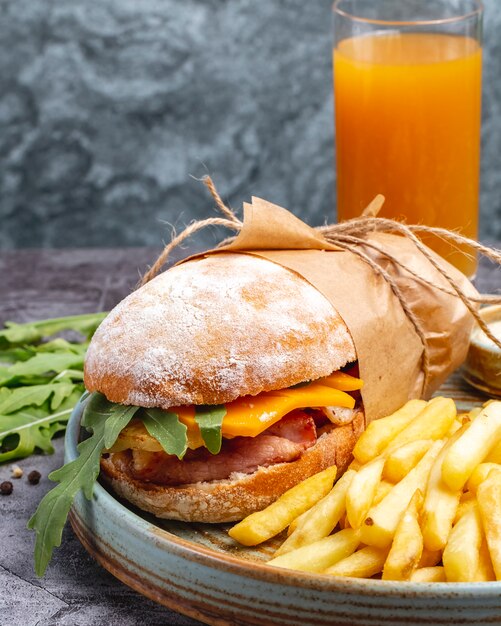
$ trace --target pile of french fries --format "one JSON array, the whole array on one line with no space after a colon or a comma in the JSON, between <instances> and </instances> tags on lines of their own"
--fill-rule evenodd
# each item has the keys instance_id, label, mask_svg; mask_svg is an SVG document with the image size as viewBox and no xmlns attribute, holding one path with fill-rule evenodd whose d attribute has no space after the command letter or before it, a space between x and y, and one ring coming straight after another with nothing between
<instances>
[{"instance_id":1,"label":"pile of french fries","mask_svg":"<svg viewBox=\"0 0 501 626\"><path fill-rule=\"evenodd\" d=\"M349 468L336 482L336 468L332 467L309 478L290 490L265 510L252 514L229 530L230 536L244 545L251 546L264 542L288 528L287 537L268 564L272 566L328 575L422 582L465 582L501 580L501 401L493 401L460 416L452 399L437 397L430 401L411 400L394 414L371 423L354 448L354 459Z\"/></svg>"}]
</instances>

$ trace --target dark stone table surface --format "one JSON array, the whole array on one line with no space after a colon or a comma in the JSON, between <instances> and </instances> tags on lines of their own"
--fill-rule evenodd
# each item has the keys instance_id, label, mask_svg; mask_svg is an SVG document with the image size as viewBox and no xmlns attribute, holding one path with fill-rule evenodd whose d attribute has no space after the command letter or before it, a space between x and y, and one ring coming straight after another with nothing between
<instances>
[{"instance_id":1,"label":"dark stone table surface","mask_svg":"<svg viewBox=\"0 0 501 626\"><path fill-rule=\"evenodd\" d=\"M226 203L237 208L251 193L288 208L311 224L322 224L325 216L334 219L334 146L331 9L334 0L50 0L0 0L0 247L156 246L162 222L168 221L180 229L185 221L207 217L212 207L204 186L191 178L211 173ZM481 237L501 238L501 13L499 0L484 0L483 101L480 219ZM457 7L472 6L472 2L437 3ZM413 6L435 3L407 2ZM209 231L202 235L209 246Z\"/></svg>"},{"instance_id":2,"label":"dark stone table surface","mask_svg":"<svg viewBox=\"0 0 501 626\"><path fill-rule=\"evenodd\" d=\"M198 623L158 605L125 586L97 564L87 553L67 526L64 532L62 546L57 550L44 578L39 580L34 574L32 558L34 534L24 528L39 500L52 484L47 478L48 473L61 465L63 457L63 438L55 441L56 453L50 456L36 455L19 462L26 474L34 468L43 473L39 486L29 485L25 477L14 481L14 492L10 497L0 497L0 626L137 626L194 625ZM154 249L118 249L0 252L0 322L11 320L20 322L49 317L84 313L110 309L136 285L140 274L155 257ZM501 270L483 262L478 272L477 287L481 292L492 293L501 288ZM0 467L0 481L10 478L10 463Z\"/></svg>"}]
</instances>

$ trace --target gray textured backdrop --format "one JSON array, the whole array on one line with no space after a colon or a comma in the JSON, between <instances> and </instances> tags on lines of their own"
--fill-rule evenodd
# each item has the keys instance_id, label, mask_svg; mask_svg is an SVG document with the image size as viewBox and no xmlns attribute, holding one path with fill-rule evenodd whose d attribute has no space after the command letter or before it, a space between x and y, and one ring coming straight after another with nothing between
<instances>
[{"instance_id":1,"label":"gray textured backdrop","mask_svg":"<svg viewBox=\"0 0 501 626\"><path fill-rule=\"evenodd\" d=\"M170 232L159 220L168 221L178 226L206 215L211 205L201 184L189 177L212 172L223 195L236 208L253 193L284 205L316 224L333 219L333 146L330 0L67 0L0 0L0 247L55 246L158 245ZM498 0L486 0L482 193L482 236L501 237L501 5Z\"/></svg>"}]
</instances>

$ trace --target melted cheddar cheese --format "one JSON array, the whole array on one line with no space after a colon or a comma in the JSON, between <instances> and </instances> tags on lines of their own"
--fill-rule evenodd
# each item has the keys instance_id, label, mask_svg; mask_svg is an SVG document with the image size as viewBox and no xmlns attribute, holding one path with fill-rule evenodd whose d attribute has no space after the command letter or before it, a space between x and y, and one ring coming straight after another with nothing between
<instances>
[{"instance_id":1,"label":"melted cheddar cheese","mask_svg":"<svg viewBox=\"0 0 501 626\"><path fill-rule=\"evenodd\" d=\"M225 405L227 411L222 423L222 435L226 438L240 436L255 437L277 422L288 413L299 408L316 408L332 406L354 409L355 399L345 392L360 389L363 384L361 380L341 372L337 372L329 376L303 386L261 393L255 396L245 396ZM152 452L163 450L160 445L146 430L140 419L135 419L122 431L112 451L117 451L129 448L147 450ZM194 449L204 445L199 428L195 420L195 405L171 407L169 411L177 414L181 422L187 426L188 447Z\"/></svg>"}]
</instances>

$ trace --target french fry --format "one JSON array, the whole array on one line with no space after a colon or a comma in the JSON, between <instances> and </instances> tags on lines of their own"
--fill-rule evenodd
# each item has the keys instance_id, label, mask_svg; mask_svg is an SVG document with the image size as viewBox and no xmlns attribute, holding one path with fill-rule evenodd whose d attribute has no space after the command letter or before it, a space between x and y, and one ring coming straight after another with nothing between
<instances>
[{"instance_id":1,"label":"french fry","mask_svg":"<svg viewBox=\"0 0 501 626\"><path fill-rule=\"evenodd\" d=\"M496 581L496 576L493 567L491 558L487 542L484 536L482 542L479 552L479 562L477 571L475 577L475 582L481 582Z\"/></svg>"},{"instance_id":2,"label":"french fry","mask_svg":"<svg viewBox=\"0 0 501 626\"><path fill-rule=\"evenodd\" d=\"M471 421L475 420L479 415L482 411L482 407L475 407L474 409L470 410L468 414L467 415ZM484 403L484 407L488 405L491 401Z\"/></svg>"},{"instance_id":3,"label":"french fry","mask_svg":"<svg viewBox=\"0 0 501 626\"><path fill-rule=\"evenodd\" d=\"M449 582L470 582L474 581L478 570L480 561L479 554L480 548L482 543L483 535L478 506L474 506L463 515L452 529L449 535L447 543L444 550L442 559L445 570L446 580Z\"/></svg>"},{"instance_id":4,"label":"french fry","mask_svg":"<svg viewBox=\"0 0 501 626\"><path fill-rule=\"evenodd\" d=\"M429 402L411 401L394 414L371 423L355 447L354 458L345 475L332 487L335 476L335 467L311 477L287 492L270 507L245 519L229 531L230 536L245 545L256 545L279 533L288 526L288 537L270 562L270 566L337 576L366 578L381 573L382 579L418 582L483 582L501 579L501 401L490 401L468 413L457 415L454 401L438 396ZM330 535L336 527L342 529Z\"/></svg>"},{"instance_id":5,"label":"french fry","mask_svg":"<svg viewBox=\"0 0 501 626\"><path fill-rule=\"evenodd\" d=\"M450 448L442 464L442 477L445 483L453 490L458 490L462 489L478 464L480 464L501 438L501 402L494 402L485 406L467 430L454 443Z\"/></svg>"},{"instance_id":6,"label":"french fry","mask_svg":"<svg viewBox=\"0 0 501 626\"><path fill-rule=\"evenodd\" d=\"M419 461L429 449L433 443L433 439L425 439L409 442L391 451L386 458L383 473L384 478L392 483L396 483L406 476L410 471Z\"/></svg>"},{"instance_id":7,"label":"french fry","mask_svg":"<svg viewBox=\"0 0 501 626\"><path fill-rule=\"evenodd\" d=\"M489 476L477 489L477 496L479 511L489 550L492 563L496 576L496 580L501 580L501 523L500 519L501 505L501 474L497 472L491 472Z\"/></svg>"},{"instance_id":8,"label":"french fry","mask_svg":"<svg viewBox=\"0 0 501 626\"><path fill-rule=\"evenodd\" d=\"M477 407L467 412L469 413L458 414L447 436L451 436L467 423L473 421L480 413L483 407Z\"/></svg>"},{"instance_id":9,"label":"french fry","mask_svg":"<svg viewBox=\"0 0 501 626\"><path fill-rule=\"evenodd\" d=\"M300 517L294 530L276 552L275 556L285 554L302 546L316 541L329 535L338 523L345 512L346 492L355 474L354 470L348 470L337 482L327 495L320 500L310 509Z\"/></svg>"},{"instance_id":10,"label":"french fry","mask_svg":"<svg viewBox=\"0 0 501 626\"><path fill-rule=\"evenodd\" d=\"M420 561L419 560L418 568L427 568L437 566L441 562L442 558L442 550L432 551L428 550L424 546L423 550Z\"/></svg>"},{"instance_id":11,"label":"french fry","mask_svg":"<svg viewBox=\"0 0 501 626\"><path fill-rule=\"evenodd\" d=\"M264 542L282 531L298 516L310 508L331 490L337 471L336 467L332 466L321 472L315 474L284 493L280 498L265 509L252 514L234 526L229 531L229 535L241 544L249 546Z\"/></svg>"},{"instance_id":12,"label":"french fry","mask_svg":"<svg viewBox=\"0 0 501 626\"><path fill-rule=\"evenodd\" d=\"M345 512L341 517L339 521L339 529L341 529L341 530L350 528L350 526Z\"/></svg>"},{"instance_id":13,"label":"french fry","mask_svg":"<svg viewBox=\"0 0 501 626\"><path fill-rule=\"evenodd\" d=\"M423 439L429 439L438 440L443 438L449 430L456 416L456 407L454 401L450 398L434 397L426 406L401 432L396 435L389 445L388 449L393 450L400 446L413 441Z\"/></svg>"},{"instance_id":14,"label":"french fry","mask_svg":"<svg viewBox=\"0 0 501 626\"><path fill-rule=\"evenodd\" d=\"M466 423L444 444L431 469L424 498L422 517L422 533L425 547L430 551L443 550L454 521L461 497L461 490L452 490L442 481L442 463L450 448L462 435L469 427L471 423Z\"/></svg>"},{"instance_id":15,"label":"french fry","mask_svg":"<svg viewBox=\"0 0 501 626\"><path fill-rule=\"evenodd\" d=\"M501 465L494 463L480 463L474 470L467 482L466 486L468 490L475 494L480 484L484 482L492 471L497 472L501 472Z\"/></svg>"},{"instance_id":16,"label":"french fry","mask_svg":"<svg viewBox=\"0 0 501 626\"><path fill-rule=\"evenodd\" d=\"M356 528L360 527L368 512L372 504L378 484L379 484L383 468L385 462L384 458L377 458L362 467L355 475L351 481L346 494L346 511L348 522L352 528Z\"/></svg>"},{"instance_id":17,"label":"french fry","mask_svg":"<svg viewBox=\"0 0 501 626\"><path fill-rule=\"evenodd\" d=\"M460 502L458 506L454 520L452 525L456 525L459 520L466 513L477 505L476 500L474 494L470 494L468 498L461 498Z\"/></svg>"},{"instance_id":18,"label":"french fry","mask_svg":"<svg viewBox=\"0 0 501 626\"><path fill-rule=\"evenodd\" d=\"M353 451L354 458L361 463L366 463L379 455L382 450L386 448L395 436L400 432L425 408L427 403L423 400L410 400L402 407L391 415L371 422L358 440Z\"/></svg>"},{"instance_id":19,"label":"french fry","mask_svg":"<svg viewBox=\"0 0 501 626\"><path fill-rule=\"evenodd\" d=\"M469 491L463 491L460 500L460 504L462 504L470 500L475 499L475 494Z\"/></svg>"},{"instance_id":20,"label":"french fry","mask_svg":"<svg viewBox=\"0 0 501 626\"><path fill-rule=\"evenodd\" d=\"M381 480L377 486L372 505L374 506L381 502L391 490L394 486L394 484L385 480Z\"/></svg>"},{"instance_id":21,"label":"french fry","mask_svg":"<svg viewBox=\"0 0 501 626\"><path fill-rule=\"evenodd\" d=\"M339 561L339 562L325 570L324 574L347 577L351 577L368 578L380 572L382 569L388 553L388 548L379 548L371 546L366 546L349 556Z\"/></svg>"},{"instance_id":22,"label":"french fry","mask_svg":"<svg viewBox=\"0 0 501 626\"><path fill-rule=\"evenodd\" d=\"M445 569L441 566L433 566L429 567L425 567L417 569L411 574L410 581L413 582L446 582L445 575Z\"/></svg>"},{"instance_id":23,"label":"french fry","mask_svg":"<svg viewBox=\"0 0 501 626\"><path fill-rule=\"evenodd\" d=\"M489 452L485 458L485 462L500 464L501 464L501 441L493 447Z\"/></svg>"},{"instance_id":24,"label":"french fry","mask_svg":"<svg viewBox=\"0 0 501 626\"><path fill-rule=\"evenodd\" d=\"M365 521L361 528L361 542L369 545L384 548L390 545L400 518L407 507L414 492L418 489L424 492L431 467L443 444L442 441L437 441L405 478L395 485L384 499L378 504L371 508Z\"/></svg>"},{"instance_id":25,"label":"french fry","mask_svg":"<svg viewBox=\"0 0 501 626\"><path fill-rule=\"evenodd\" d=\"M348 529L339 531L333 535L323 538L313 543L301 547L276 557L269 561L268 565L301 571L316 572L320 572L324 570L350 555L355 551L359 544L359 540L357 532L352 529Z\"/></svg>"},{"instance_id":26,"label":"french fry","mask_svg":"<svg viewBox=\"0 0 501 626\"><path fill-rule=\"evenodd\" d=\"M306 516L309 512L309 510L306 510L306 511L293 520L289 526L287 530L287 537L289 537L296 529L302 522Z\"/></svg>"},{"instance_id":27,"label":"french fry","mask_svg":"<svg viewBox=\"0 0 501 626\"><path fill-rule=\"evenodd\" d=\"M391 547L383 568L382 578L388 580L408 580L420 561L423 549L423 539L419 523L419 512L423 499L422 491L417 490L414 494L407 508L401 518L397 526Z\"/></svg>"},{"instance_id":28,"label":"french fry","mask_svg":"<svg viewBox=\"0 0 501 626\"><path fill-rule=\"evenodd\" d=\"M349 470L353 470L357 471L364 465L358 461L358 460L354 458L348 467Z\"/></svg>"},{"instance_id":29,"label":"french fry","mask_svg":"<svg viewBox=\"0 0 501 626\"><path fill-rule=\"evenodd\" d=\"M455 419L447 433L446 437L450 437L454 434L463 426L464 422L470 421L469 417L467 417L467 413L465 416L459 416Z\"/></svg>"}]
</instances>

